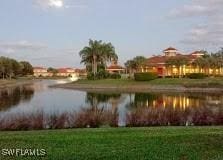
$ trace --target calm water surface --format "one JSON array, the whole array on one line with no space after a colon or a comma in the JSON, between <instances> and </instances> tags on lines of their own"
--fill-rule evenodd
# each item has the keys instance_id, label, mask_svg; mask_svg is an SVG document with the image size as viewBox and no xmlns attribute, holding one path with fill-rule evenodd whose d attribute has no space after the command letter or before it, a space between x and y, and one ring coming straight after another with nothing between
<instances>
[{"instance_id":1,"label":"calm water surface","mask_svg":"<svg viewBox=\"0 0 223 160\"><path fill-rule=\"evenodd\" d=\"M223 125L223 95L221 94L175 93L96 93L64 89L50 88L48 86L53 84L60 83L61 80L44 80L35 82L32 84L4 90L0 90L0 117L15 113L22 113L26 114L37 111L43 111L44 113L51 114L78 111L84 108L88 108L92 107L103 108L118 112L118 126L135 124L132 126L155 125L171 124L178 125L190 123L201 125L218 124Z\"/></svg>"}]
</instances>

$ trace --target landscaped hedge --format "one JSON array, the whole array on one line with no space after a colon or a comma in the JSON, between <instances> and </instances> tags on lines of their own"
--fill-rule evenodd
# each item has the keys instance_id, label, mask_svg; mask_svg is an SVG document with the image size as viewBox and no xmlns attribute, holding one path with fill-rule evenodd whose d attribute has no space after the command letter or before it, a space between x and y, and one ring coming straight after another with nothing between
<instances>
[{"instance_id":1,"label":"landscaped hedge","mask_svg":"<svg viewBox=\"0 0 223 160\"><path fill-rule=\"evenodd\" d=\"M158 76L156 73L149 72L147 73L135 73L134 76L135 80L138 81L148 81L153 80L159 77Z\"/></svg>"},{"instance_id":2,"label":"landscaped hedge","mask_svg":"<svg viewBox=\"0 0 223 160\"><path fill-rule=\"evenodd\" d=\"M109 78L114 79L121 79L121 75L117 73L112 73L114 74L110 74Z\"/></svg>"},{"instance_id":3,"label":"landscaped hedge","mask_svg":"<svg viewBox=\"0 0 223 160\"><path fill-rule=\"evenodd\" d=\"M96 73L95 77L94 74L92 72L88 73L87 78L88 80L92 80L107 79L121 79L121 75L117 73L115 73L111 74L106 71L100 70L102 71L98 71L100 72Z\"/></svg>"},{"instance_id":4,"label":"landscaped hedge","mask_svg":"<svg viewBox=\"0 0 223 160\"><path fill-rule=\"evenodd\" d=\"M191 79L202 79L206 77L207 77L207 75L203 73L192 73L188 74L185 76Z\"/></svg>"}]
</instances>

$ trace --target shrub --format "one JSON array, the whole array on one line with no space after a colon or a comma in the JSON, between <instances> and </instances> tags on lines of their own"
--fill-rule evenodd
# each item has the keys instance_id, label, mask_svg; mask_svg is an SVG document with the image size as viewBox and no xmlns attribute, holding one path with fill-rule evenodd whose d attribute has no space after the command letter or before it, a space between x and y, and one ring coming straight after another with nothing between
<instances>
[{"instance_id":1,"label":"shrub","mask_svg":"<svg viewBox=\"0 0 223 160\"><path fill-rule=\"evenodd\" d=\"M94 80L95 78L93 73L91 72L87 74L87 79L90 80Z\"/></svg>"},{"instance_id":2,"label":"shrub","mask_svg":"<svg viewBox=\"0 0 223 160\"><path fill-rule=\"evenodd\" d=\"M189 73L191 74L187 74L186 76L191 79L202 79L206 77L207 75L203 73Z\"/></svg>"},{"instance_id":3,"label":"shrub","mask_svg":"<svg viewBox=\"0 0 223 160\"><path fill-rule=\"evenodd\" d=\"M95 76L92 72L90 72L88 73L87 78L89 80L104 79L111 77L110 76L110 75L107 71L103 70L101 70L97 72Z\"/></svg>"},{"instance_id":4,"label":"shrub","mask_svg":"<svg viewBox=\"0 0 223 160\"><path fill-rule=\"evenodd\" d=\"M117 73L113 73L115 74L110 74L110 78L113 79L121 79L121 75Z\"/></svg>"},{"instance_id":5,"label":"shrub","mask_svg":"<svg viewBox=\"0 0 223 160\"><path fill-rule=\"evenodd\" d=\"M96 77L96 79L105 79L109 77L109 73L107 71L103 70L99 70L99 72L97 72Z\"/></svg>"},{"instance_id":6,"label":"shrub","mask_svg":"<svg viewBox=\"0 0 223 160\"><path fill-rule=\"evenodd\" d=\"M153 80L159 77L158 76L156 73L149 72L147 73L135 73L134 76L135 80L138 81L148 81Z\"/></svg>"}]
</instances>

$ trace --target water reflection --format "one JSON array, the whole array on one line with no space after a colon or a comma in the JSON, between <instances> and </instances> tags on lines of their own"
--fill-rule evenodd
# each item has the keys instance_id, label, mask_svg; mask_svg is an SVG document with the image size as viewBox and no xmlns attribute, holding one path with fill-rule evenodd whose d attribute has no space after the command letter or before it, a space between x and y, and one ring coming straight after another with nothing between
<instances>
[{"instance_id":1,"label":"water reflection","mask_svg":"<svg viewBox=\"0 0 223 160\"><path fill-rule=\"evenodd\" d=\"M101 125L120 126L138 126L181 125L223 125L223 94L217 94L179 93L109 93L87 92L63 89L57 89L49 88L48 85L54 84L56 81L47 81L43 81L35 82L33 85L23 86L11 89L0 91L0 122L21 122L21 126L30 124L31 123L26 124L26 120L30 118L30 123L33 119L33 124L37 124L35 121L42 121L43 123L48 125L41 128L58 128L56 126L77 127L100 127ZM45 118L44 123L41 117ZM49 118L50 120L49 124L48 123Z\"/></svg>"},{"instance_id":2,"label":"water reflection","mask_svg":"<svg viewBox=\"0 0 223 160\"><path fill-rule=\"evenodd\" d=\"M11 107L15 106L22 102L27 102L31 100L34 94L34 89L30 85L28 86L21 86L13 88L8 89L0 90L0 111L6 110L10 108Z\"/></svg>"},{"instance_id":3,"label":"water reflection","mask_svg":"<svg viewBox=\"0 0 223 160\"><path fill-rule=\"evenodd\" d=\"M223 95L209 94L204 95L203 93L196 93L196 96L192 93L161 93L134 93L136 94L131 94L129 95L130 99L130 102L125 106L130 107L168 107L179 108L184 109L190 107L198 107L203 106L207 104L214 105L222 105L223 107Z\"/></svg>"},{"instance_id":4,"label":"water reflection","mask_svg":"<svg viewBox=\"0 0 223 160\"><path fill-rule=\"evenodd\" d=\"M142 93L138 94L136 93L133 101L131 101L125 106L130 109L126 115L126 126L155 126L178 125L223 125L223 96L217 95L204 95L200 94L194 95L189 93L175 94L152 94Z\"/></svg>"},{"instance_id":5,"label":"water reflection","mask_svg":"<svg viewBox=\"0 0 223 160\"><path fill-rule=\"evenodd\" d=\"M87 92L86 97L86 103L91 104L89 105L95 106L99 104L100 103L106 103L113 100L119 100L121 96L121 94L119 93L97 93Z\"/></svg>"}]
</instances>

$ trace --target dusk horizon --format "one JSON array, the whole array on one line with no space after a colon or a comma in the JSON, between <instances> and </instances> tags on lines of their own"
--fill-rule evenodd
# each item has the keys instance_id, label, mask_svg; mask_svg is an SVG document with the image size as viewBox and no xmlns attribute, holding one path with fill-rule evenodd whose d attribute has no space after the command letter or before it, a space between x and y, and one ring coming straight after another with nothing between
<instances>
[{"instance_id":1,"label":"dusk horizon","mask_svg":"<svg viewBox=\"0 0 223 160\"><path fill-rule=\"evenodd\" d=\"M156 1L148 1L144 0L136 1L130 1L93 0L95 1L86 0L82 1L78 0L32 0L28 2L25 0L9 0L1 2L0 17L2 20L0 34L0 55L21 60L25 60L31 62L33 66L54 67L69 67L82 68L83 66L80 61L79 51L88 44L89 39L98 40L105 42L111 42L115 48L116 52L119 57L119 63L123 65L127 60L139 55L147 57L154 55L160 55L165 48L172 47L177 49L182 53L188 54L197 50L205 50L212 52L219 50L222 45L223 41L221 37L223 33L221 19L222 21L222 14L221 7L223 7L223 2L218 0L211 1L205 0L197 0L185 1L169 0L164 2L160 0Z\"/></svg>"}]
</instances>

